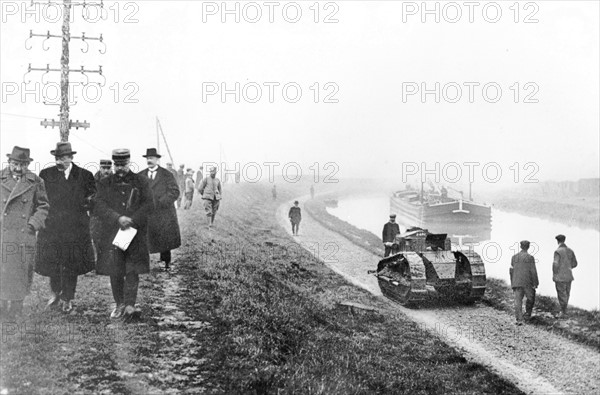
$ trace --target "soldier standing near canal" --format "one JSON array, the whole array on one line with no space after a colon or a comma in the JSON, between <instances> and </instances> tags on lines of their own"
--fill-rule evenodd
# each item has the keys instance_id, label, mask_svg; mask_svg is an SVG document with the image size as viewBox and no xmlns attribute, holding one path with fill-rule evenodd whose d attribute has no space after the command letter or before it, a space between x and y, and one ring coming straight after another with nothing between
<instances>
[{"instance_id":1,"label":"soldier standing near canal","mask_svg":"<svg viewBox=\"0 0 600 395\"><path fill-rule=\"evenodd\" d=\"M2 204L2 214L0 218L0 245L2 249L2 258L0 262L0 317L14 318L22 313L23 301L29 293L33 276L34 258L36 247L36 232L43 228L48 214L49 205L43 180L27 169L31 161L29 149L15 146L11 154L7 154L8 160L8 165L0 174L0 200Z\"/></svg>"},{"instance_id":2,"label":"soldier standing near canal","mask_svg":"<svg viewBox=\"0 0 600 395\"><path fill-rule=\"evenodd\" d=\"M389 217L389 221L384 225L382 233L382 240L385 248L384 257L386 257L397 252L398 245L395 240L396 236L400 233L399 225L395 222L396 214L391 214Z\"/></svg>"},{"instance_id":3,"label":"soldier standing near canal","mask_svg":"<svg viewBox=\"0 0 600 395\"><path fill-rule=\"evenodd\" d=\"M557 318L566 318L568 302L570 297L571 283L574 279L572 272L573 268L577 267L577 261L573 250L566 246L565 243L566 237L561 234L555 237L558 243L558 247L554 254L553 269L553 279L557 293L557 295L561 310L557 316Z\"/></svg>"},{"instance_id":4,"label":"soldier standing near canal","mask_svg":"<svg viewBox=\"0 0 600 395\"><path fill-rule=\"evenodd\" d=\"M526 240L520 242L521 251L512 257L511 262L511 266L509 272L511 280L511 288L513 289L515 300L515 313L517 325L522 325L523 319L530 320L535 301L535 290L539 284L535 261L534 257L528 253L530 242ZM522 304L524 295L526 298L526 311L524 317L522 311Z\"/></svg>"},{"instance_id":5,"label":"soldier standing near canal","mask_svg":"<svg viewBox=\"0 0 600 395\"><path fill-rule=\"evenodd\" d=\"M94 213L101 219L101 232L98 247L98 253L97 274L110 276L111 287L116 306L111 314L111 318L129 318L141 315L141 310L135 307L137 297L140 274L149 273L149 255L147 243L147 225L148 219L154 208L152 192L146 179L130 170L130 151L126 149L115 149L112 156L115 174L105 178L99 182ZM135 228L137 232L127 249L123 250L111 244L119 230L124 229Z\"/></svg>"}]
</instances>

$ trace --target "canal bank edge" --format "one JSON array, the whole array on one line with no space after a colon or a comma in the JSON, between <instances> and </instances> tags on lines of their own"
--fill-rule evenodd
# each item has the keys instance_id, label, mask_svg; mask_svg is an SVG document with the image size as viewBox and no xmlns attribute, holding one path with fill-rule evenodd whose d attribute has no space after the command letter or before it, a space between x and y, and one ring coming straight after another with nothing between
<instances>
[{"instance_id":1,"label":"canal bank edge","mask_svg":"<svg viewBox=\"0 0 600 395\"><path fill-rule=\"evenodd\" d=\"M575 307L569 307L569 318L565 320L558 320L554 318L554 313L558 310L558 300L554 297L537 295L534 310L534 316L530 322L531 324L593 348L600 352L600 311L596 310L590 311ZM327 211L324 201L335 195L323 195L305 202L304 207L311 216L323 226L330 230L338 233L354 244L382 257L383 255L383 248L381 240L371 232L358 228L351 224L338 218ZM514 310L513 292L509 285L503 280L488 277L486 292L482 302L498 310L513 314Z\"/></svg>"}]
</instances>

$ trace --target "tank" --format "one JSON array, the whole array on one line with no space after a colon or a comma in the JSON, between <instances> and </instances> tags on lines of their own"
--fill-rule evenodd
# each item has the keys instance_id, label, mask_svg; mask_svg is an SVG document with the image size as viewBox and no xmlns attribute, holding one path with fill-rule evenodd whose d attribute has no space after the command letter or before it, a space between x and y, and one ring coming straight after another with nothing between
<instances>
[{"instance_id":1,"label":"tank","mask_svg":"<svg viewBox=\"0 0 600 395\"><path fill-rule=\"evenodd\" d=\"M486 281L485 268L482 260L478 254L472 251L452 251L450 239L444 234L434 234L425 229L417 228L411 228L405 233L397 236L393 248L393 254L379 261L376 271L370 271L377 277L382 293L387 297L403 305L413 305L441 298L445 300L453 300L464 303L472 303L482 298L486 287Z\"/></svg>"}]
</instances>

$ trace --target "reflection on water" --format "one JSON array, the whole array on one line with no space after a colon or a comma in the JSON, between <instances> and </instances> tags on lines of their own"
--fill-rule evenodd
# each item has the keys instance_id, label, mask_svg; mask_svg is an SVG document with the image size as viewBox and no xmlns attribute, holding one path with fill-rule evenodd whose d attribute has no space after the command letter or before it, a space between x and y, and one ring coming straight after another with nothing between
<instances>
[{"instance_id":1,"label":"reflection on water","mask_svg":"<svg viewBox=\"0 0 600 395\"><path fill-rule=\"evenodd\" d=\"M501 211L492 209L492 229L481 229L456 225L449 229L446 224L443 228L435 224L428 224L429 230L436 233L447 233L456 247L472 248L481 255L486 265L486 272L488 276L509 281L509 270L511 258L519 249L518 244L520 240L527 239L532 245L529 251L536 259L536 265L540 282L538 294L556 296L552 274L553 253L557 245L554 236L560 233L567 235L566 244L573 249L580 264L573 271L575 280L572 284L570 304L589 309L598 309L600 305L600 232L593 230L587 230L554 222ZM372 195L338 199L338 207L326 209L332 214L358 227L369 231L381 237L382 228L390 213L389 197L385 195ZM403 232L410 225L398 217L398 221Z\"/></svg>"}]
</instances>

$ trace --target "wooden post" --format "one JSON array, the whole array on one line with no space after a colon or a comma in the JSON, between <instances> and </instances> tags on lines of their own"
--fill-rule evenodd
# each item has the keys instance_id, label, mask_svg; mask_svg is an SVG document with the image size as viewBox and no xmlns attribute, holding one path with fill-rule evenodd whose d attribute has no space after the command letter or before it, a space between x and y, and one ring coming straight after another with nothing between
<instances>
[{"instance_id":1,"label":"wooden post","mask_svg":"<svg viewBox=\"0 0 600 395\"><path fill-rule=\"evenodd\" d=\"M70 124L69 121L69 53L70 31L70 20L71 0L63 0L63 14L62 37L61 75L61 95L60 118L60 136L61 142L67 142L69 137Z\"/></svg>"}]
</instances>

